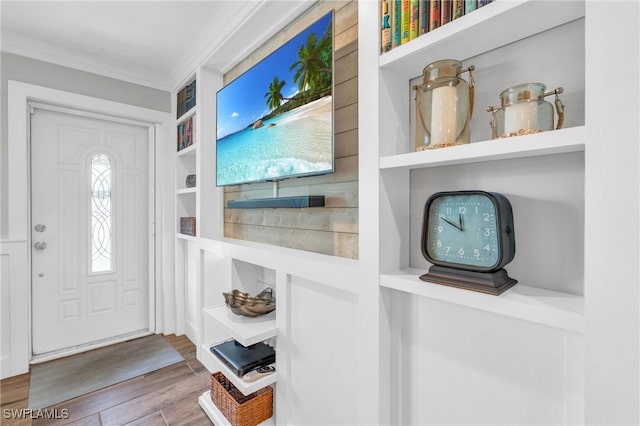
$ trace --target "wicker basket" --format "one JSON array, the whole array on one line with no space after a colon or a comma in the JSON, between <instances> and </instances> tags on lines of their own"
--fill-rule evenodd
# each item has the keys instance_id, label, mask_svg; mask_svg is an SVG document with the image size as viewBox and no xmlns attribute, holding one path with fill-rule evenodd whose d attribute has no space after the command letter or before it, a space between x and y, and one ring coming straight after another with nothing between
<instances>
[{"instance_id":1,"label":"wicker basket","mask_svg":"<svg viewBox=\"0 0 640 426\"><path fill-rule=\"evenodd\" d=\"M273 415L273 389L269 386L261 389L247 396L243 394L220 372L216 372L211 375L212 382L211 387L211 398L213 402L232 425L237 426L255 426L268 419Z\"/></svg>"}]
</instances>

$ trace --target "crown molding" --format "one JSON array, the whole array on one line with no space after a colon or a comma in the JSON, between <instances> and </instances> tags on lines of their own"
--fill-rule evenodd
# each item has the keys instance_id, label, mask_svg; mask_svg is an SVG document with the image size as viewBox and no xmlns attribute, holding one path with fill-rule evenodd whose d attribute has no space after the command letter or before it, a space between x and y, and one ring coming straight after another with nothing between
<instances>
[{"instance_id":1,"label":"crown molding","mask_svg":"<svg viewBox=\"0 0 640 426\"><path fill-rule=\"evenodd\" d=\"M230 30L221 33L225 35L220 37L220 30L211 28L207 30L194 46L189 55L173 75L172 81L174 90L178 89L188 76L193 74L194 70L202 66L222 74L226 73L259 47L288 25L291 21L315 4L318 0L304 0L300 1L284 0L257 0L246 3L252 7L247 7L246 13L241 21L229 22ZM217 40L214 45L211 40Z\"/></svg>"},{"instance_id":2,"label":"crown molding","mask_svg":"<svg viewBox=\"0 0 640 426\"><path fill-rule=\"evenodd\" d=\"M135 67L129 64L116 63L110 58L92 54L72 52L57 45L5 30L2 35L1 51L82 71L165 91L172 91L170 76L156 71Z\"/></svg>"},{"instance_id":3,"label":"crown molding","mask_svg":"<svg viewBox=\"0 0 640 426\"><path fill-rule=\"evenodd\" d=\"M223 74L232 68L289 24L295 18L318 2L317 0L252 0L238 3L240 7L225 11L221 8L220 14L186 50L182 58L175 58L174 67L166 73L121 62L115 62L112 58L85 52L74 52L57 45L3 29L1 51L26 57L131 83L169 92L177 90L184 81L200 67L205 67Z\"/></svg>"},{"instance_id":4,"label":"crown molding","mask_svg":"<svg viewBox=\"0 0 640 426\"><path fill-rule=\"evenodd\" d=\"M181 59L176 62L176 67L172 70L171 77L171 81L174 90L178 90L185 79L185 76L193 74L196 69L201 66L209 55L211 51L219 45L224 44L224 40L243 26L242 22L244 18L238 21L237 17L250 15L256 12L266 0L255 0L257 1L238 2L240 9L233 9L230 16L221 15L216 18L215 22L208 26L198 39L194 41Z\"/></svg>"}]
</instances>

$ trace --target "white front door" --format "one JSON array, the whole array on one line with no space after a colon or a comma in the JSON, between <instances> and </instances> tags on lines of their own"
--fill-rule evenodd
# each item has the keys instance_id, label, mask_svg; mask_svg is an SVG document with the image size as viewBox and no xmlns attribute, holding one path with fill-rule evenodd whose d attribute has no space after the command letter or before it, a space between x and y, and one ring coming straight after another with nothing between
<instances>
[{"instance_id":1,"label":"white front door","mask_svg":"<svg viewBox=\"0 0 640 426\"><path fill-rule=\"evenodd\" d=\"M31 149L32 325L32 347L34 356L110 340L149 330L149 132L147 127L127 124L36 108L31 115Z\"/></svg>"}]
</instances>

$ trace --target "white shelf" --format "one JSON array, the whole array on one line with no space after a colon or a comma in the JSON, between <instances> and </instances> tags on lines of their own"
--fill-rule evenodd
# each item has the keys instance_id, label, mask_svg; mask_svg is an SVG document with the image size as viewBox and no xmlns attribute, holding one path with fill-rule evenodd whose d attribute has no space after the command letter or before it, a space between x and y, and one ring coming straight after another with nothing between
<instances>
[{"instance_id":1,"label":"white shelf","mask_svg":"<svg viewBox=\"0 0 640 426\"><path fill-rule=\"evenodd\" d=\"M380 279L381 286L421 296L448 302L477 309L579 333L584 333L584 297L580 296L523 285L519 283L499 296L495 296L422 281L418 277L428 271L415 269L407 269L387 274L381 274Z\"/></svg>"},{"instance_id":2,"label":"white shelf","mask_svg":"<svg viewBox=\"0 0 640 426\"><path fill-rule=\"evenodd\" d=\"M569 128L528 135L478 142L457 146L389 156L380 158L379 165L380 169L413 169L489 161L530 157L584 151L586 138L585 125Z\"/></svg>"},{"instance_id":3,"label":"white shelf","mask_svg":"<svg viewBox=\"0 0 640 426\"><path fill-rule=\"evenodd\" d=\"M228 419L227 419L213 402L210 395L211 391L207 391L199 397L199 404L203 410L207 415L212 422L217 426L231 426L231 424ZM275 426L275 420L273 416L258 425L264 426Z\"/></svg>"},{"instance_id":4,"label":"white shelf","mask_svg":"<svg viewBox=\"0 0 640 426\"><path fill-rule=\"evenodd\" d=\"M195 115L197 108L196 110L196 106L195 106L178 118L176 121L177 124L180 124L185 121L189 118Z\"/></svg>"},{"instance_id":5,"label":"white shelf","mask_svg":"<svg viewBox=\"0 0 640 426\"><path fill-rule=\"evenodd\" d=\"M197 150L197 144L194 142L193 144L179 151L177 151L176 155L179 156L191 155L195 155L195 154Z\"/></svg>"},{"instance_id":6,"label":"white shelf","mask_svg":"<svg viewBox=\"0 0 640 426\"><path fill-rule=\"evenodd\" d=\"M198 237L196 237L184 234L177 232L176 235L177 238L189 241L197 241Z\"/></svg>"},{"instance_id":7,"label":"white shelf","mask_svg":"<svg viewBox=\"0 0 640 426\"><path fill-rule=\"evenodd\" d=\"M176 192L177 195L191 194L195 194L197 191L197 187L191 187L189 188L185 188L177 189Z\"/></svg>"},{"instance_id":8,"label":"white shelf","mask_svg":"<svg viewBox=\"0 0 640 426\"><path fill-rule=\"evenodd\" d=\"M230 381L245 395L248 395L260 389L276 382L278 378L278 372L265 376L253 382L248 383L244 381L233 372L210 351L210 347L223 342L216 342L218 343L206 344L201 345L200 355L197 359L211 372L216 372L220 371Z\"/></svg>"},{"instance_id":9,"label":"white shelf","mask_svg":"<svg viewBox=\"0 0 640 426\"><path fill-rule=\"evenodd\" d=\"M276 336L277 332L275 311L263 316L253 318L240 316L233 314L225 304L203 309L203 314L214 320L228 332L233 338L244 346L248 346L268 339Z\"/></svg>"},{"instance_id":10,"label":"white shelf","mask_svg":"<svg viewBox=\"0 0 640 426\"><path fill-rule=\"evenodd\" d=\"M379 66L383 69L389 69L400 74L407 80L422 74L424 66L436 60L443 59L442 52L455 52L455 59L464 60L514 42L571 21L584 17L585 13L584 1L555 1L552 8L548 2L533 0L518 1L497 0L420 37L379 56Z\"/></svg>"}]
</instances>

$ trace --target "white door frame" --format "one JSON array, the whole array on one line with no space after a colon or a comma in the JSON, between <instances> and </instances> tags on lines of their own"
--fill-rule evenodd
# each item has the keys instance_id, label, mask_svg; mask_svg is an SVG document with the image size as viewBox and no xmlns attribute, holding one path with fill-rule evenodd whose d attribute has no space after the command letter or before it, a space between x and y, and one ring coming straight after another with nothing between
<instances>
[{"instance_id":1,"label":"white door frame","mask_svg":"<svg viewBox=\"0 0 640 426\"><path fill-rule=\"evenodd\" d=\"M162 191L163 181L158 164L162 164L165 141L169 136L172 122L171 114L154 110L15 81L8 81L8 240L23 242L26 253L27 262L24 266L27 278L25 282L12 282L9 290L11 359L11 375L27 372L32 358L31 341L31 288L30 255L31 240L30 223L29 119L31 102L40 103L84 112L89 115L93 114L141 122L148 126L150 139L156 143L150 143L150 150L155 153L155 162L150 171L153 175L155 186L151 185L152 208L155 212L155 222L150 222L150 254L155 253L156 261L150 255L150 287L149 332L160 332L159 325L164 323L164 287L161 283L162 228L163 207L159 195Z\"/></svg>"}]
</instances>

